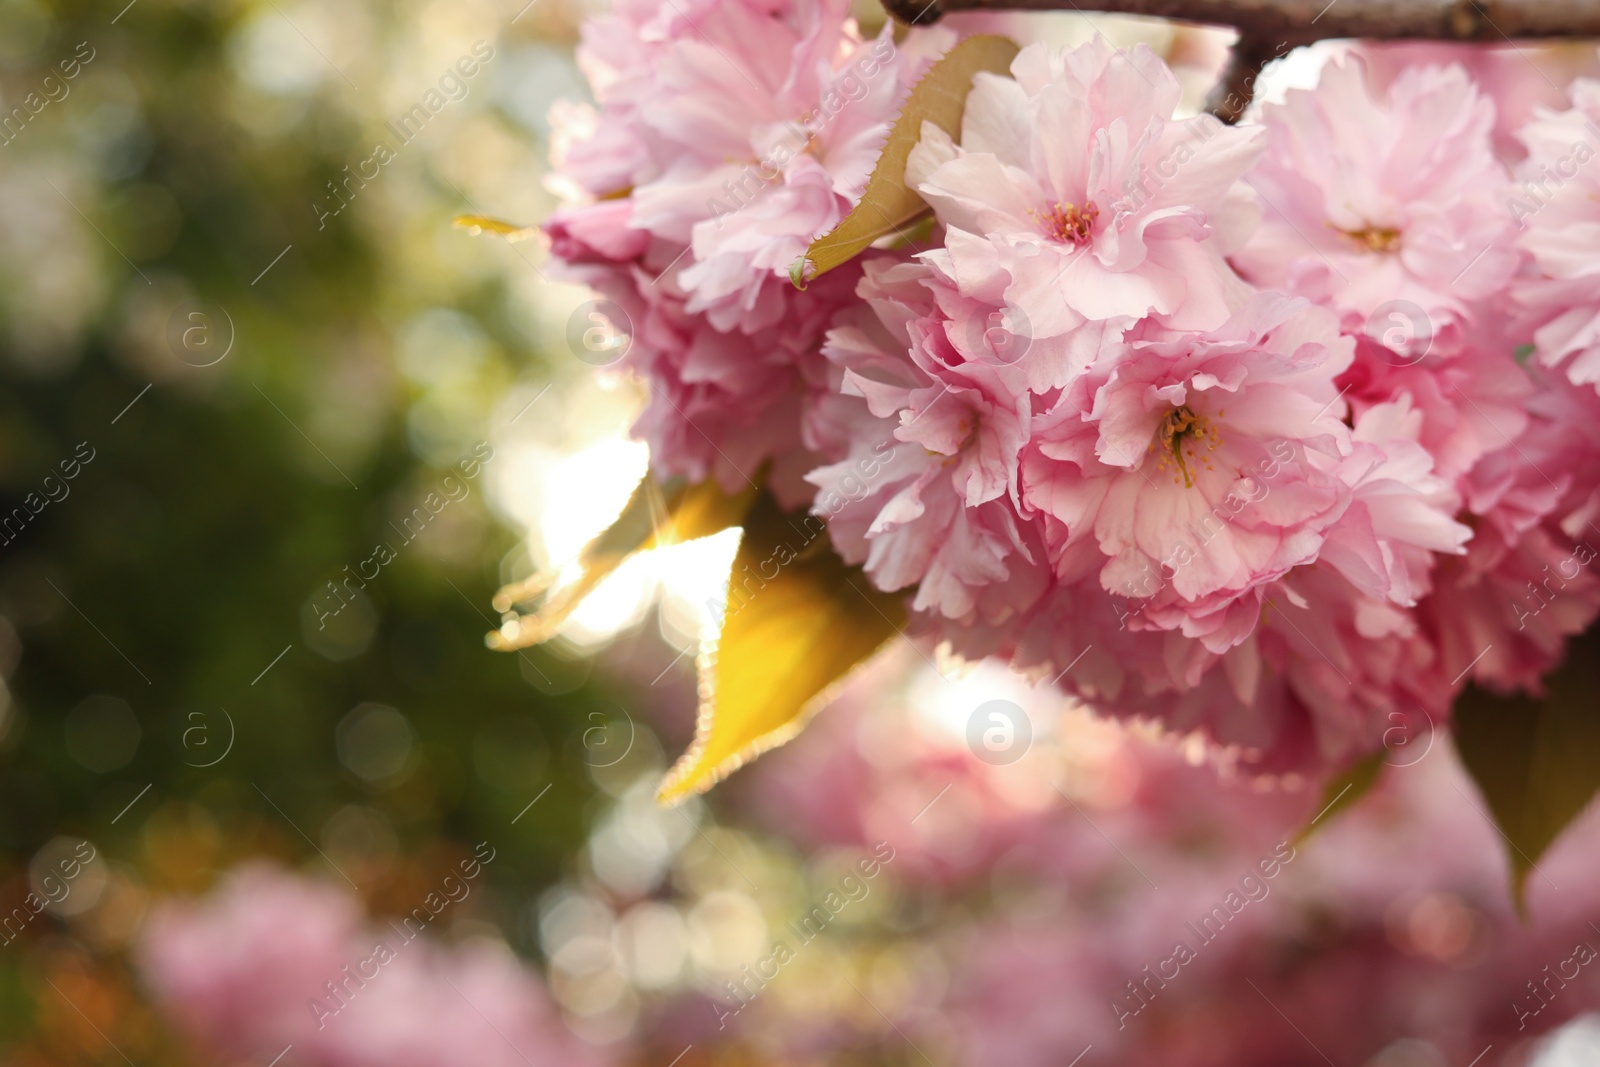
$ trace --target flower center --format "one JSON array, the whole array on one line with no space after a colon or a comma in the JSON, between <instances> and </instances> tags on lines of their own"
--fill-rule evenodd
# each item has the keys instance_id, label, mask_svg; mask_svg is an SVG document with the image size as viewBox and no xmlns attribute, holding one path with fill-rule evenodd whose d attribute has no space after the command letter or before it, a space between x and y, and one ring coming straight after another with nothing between
<instances>
[{"instance_id":1,"label":"flower center","mask_svg":"<svg viewBox=\"0 0 1600 1067\"><path fill-rule=\"evenodd\" d=\"M1214 470L1208 456L1222 443L1220 433L1205 415L1197 415L1186 405L1175 408L1164 417L1147 452L1152 453L1160 451L1157 467L1157 473L1173 469L1173 483L1192 488L1194 471L1189 464L1196 463L1203 464L1206 470Z\"/></svg>"},{"instance_id":2,"label":"flower center","mask_svg":"<svg viewBox=\"0 0 1600 1067\"><path fill-rule=\"evenodd\" d=\"M1375 253L1389 253L1398 251L1401 243L1401 232L1395 228L1369 226L1359 230L1342 230L1330 223L1329 226L1337 231L1354 245L1357 251Z\"/></svg>"},{"instance_id":3,"label":"flower center","mask_svg":"<svg viewBox=\"0 0 1600 1067\"><path fill-rule=\"evenodd\" d=\"M1090 200L1081 209L1073 204L1055 204L1043 215L1031 208L1028 212L1036 221L1045 235L1056 241L1077 246L1088 242L1099 213L1098 207Z\"/></svg>"}]
</instances>

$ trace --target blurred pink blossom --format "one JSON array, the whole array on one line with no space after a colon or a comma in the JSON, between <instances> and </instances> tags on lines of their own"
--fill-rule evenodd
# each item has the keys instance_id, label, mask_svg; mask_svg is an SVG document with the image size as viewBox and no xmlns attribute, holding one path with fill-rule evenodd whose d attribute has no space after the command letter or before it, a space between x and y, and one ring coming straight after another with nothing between
<instances>
[{"instance_id":1,"label":"blurred pink blossom","mask_svg":"<svg viewBox=\"0 0 1600 1067\"><path fill-rule=\"evenodd\" d=\"M906 1000L894 1022L913 1044L962 1064L1144 1064L1160 1067L1275 1067L1319 1063L1365 1065L1396 1042L1411 1042L1419 1063L1468 1064L1493 1044L1485 1065L1525 1064L1537 1038L1578 1014L1600 1008L1600 987L1573 978L1575 945L1600 946L1600 885L1593 876L1600 809L1572 826L1529 878L1526 921L1512 907L1504 845L1442 731L1421 716L1405 721L1406 743L1392 738L1379 787L1349 809L1324 816L1309 840L1292 839L1324 806L1314 781L1277 793L1188 759L1174 743L1098 724L1040 688L1028 693L993 672L950 683L902 658L847 694L815 730L755 768L739 794L764 821L818 850L852 854L883 838L898 851L891 876L926 925L904 933L933 948L945 978ZM994 766L978 757L956 721L931 719L907 705L957 705L958 693L976 704L986 694L1014 697L1033 721L1034 743L1018 760Z\"/></svg>"},{"instance_id":2,"label":"blurred pink blossom","mask_svg":"<svg viewBox=\"0 0 1600 1067\"><path fill-rule=\"evenodd\" d=\"M601 1067L613 1057L568 1032L541 979L500 943L474 941L447 947L420 930L370 924L356 895L332 883L296 875L268 863L254 861L229 873L210 897L164 903L149 919L136 957L156 1004L199 1049L234 1060L265 1063L287 1050L285 1067L443 1067L468 1062L486 1067Z\"/></svg>"}]
</instances>

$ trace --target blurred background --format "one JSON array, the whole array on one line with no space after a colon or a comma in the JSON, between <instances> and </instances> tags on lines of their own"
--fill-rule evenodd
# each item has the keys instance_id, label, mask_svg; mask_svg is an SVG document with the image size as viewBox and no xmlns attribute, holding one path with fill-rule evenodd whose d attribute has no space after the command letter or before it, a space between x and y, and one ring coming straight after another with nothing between
<instances>
[{"instance_id":1,"label":"blurred background","mask_svg":"<svg viewBox=\"0 0 1600 1067\"><path fill-rule=\"evenodd\" d=\"M1445 740L1405 759L1370 806L1295 849L1287 837L1320 806L1314 788L1259 794L1177 743L1117 731L1000 671L942 672L910 649L888 655L808 735L704 800L658 810L653 784L693 731L695 649L735 543L728 535L640 557L612 578L551 645L508 656L484 648L497 585L567 561L619 511L646 459L625 432L638 396L591 365L584 293L543 279L541 247L451 227L462 212L536 223L556 204L543 184L550 105L587 94L570 54L586 7L577 0L0 0L0 1017L0 1062L21 1067L86 1064L433 1064L1058 1063L1441 1065L1595 1062L1584 1022L1546 1049L1533 1037L1600 1003L1570 971L1599 908L1591 818L1565 839L1530 887L1532 922L1513 915L1493 827L1457 798L1462 779ZM1202 96L1226 38L1147 23L1061 18L1060 36L1149 40ZM1147 975L1244 876L1266 888L1172 980ZM999 751L971 739L996 704L1025 711L1028 737Z\"/></svg>"}]
</instances>

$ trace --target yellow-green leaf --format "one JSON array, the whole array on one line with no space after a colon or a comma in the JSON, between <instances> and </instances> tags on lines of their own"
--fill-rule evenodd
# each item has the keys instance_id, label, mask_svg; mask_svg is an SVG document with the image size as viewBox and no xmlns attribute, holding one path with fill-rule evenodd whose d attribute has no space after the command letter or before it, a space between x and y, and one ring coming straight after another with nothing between
<instances>
[{"instance_id":1,"label":"yellow-green leaf","mask_svg":"<svg viewBox=\"0 0 1600 1067\"><path fill-rule=\"evenodd\" d=\"M1471 686L1459 699L1454 716L1454 741L1465 767L1483 795L1506 843L1513 878L1512 893L1520 909L1527 879L1550 844L1600 791L1600 674L1600 628L1571 640L1564 663L1544 680L1547 693L1542 699L1525 695L1501 696Z\"/></svg>"},{"instance_id":2,"label":"yellow-green leaf","mask_svg":"<svg viewBox=\"0 0 1600 1067\"><path fill-rule=\"evenodd\" d=\"M510 242L517 242L539 233L539 226L521 226L486 216L473 214L462 214L454 217L452 221L455 226L466 229L475 236L486 233L501 236Z\"/></svg>"},{"instance_id":3,"label":"yellow-green leaf","mask_svg":"<svg viewBox=\"0 0 1600 1067\"><path fill-rule=\"evenodd\" d=\"M721 633L715 648L702 652L700 666L700 706L694 743L663 780L657 799L670 803L706 789L759 754L793 738L827 700L833 687L899 632L905 616L902 598L876 591L858 568L846 566L832 550L820 518L784 513L766 496L750 512L731 574Z\"/></svg>"},{"instance_id":4,"label":"yellow-green leaf","mask_svg":"<svg viewBox=\"0 0 1600 1067\"><path fill-rule=\"evenodd\" d=\"M853 258L878 239L905 226L929 209L918 193L905 184L905 167L910 153L920 139L924 122L931 122L958 138L966 101L977 72L1006 73L1020 49L1016 43L997 35L977 35L962 41L935 63L913 89L891 130L860 201L835 229L811 243L805 256L791 267L791 279L798 287Z\"/></svg>"},{"instance_id":5,"label":"yellow-green leaf","mask_svg":"<svg viewBox=\"0 0 1600 1067\"><path fill-rule=\"evenodd\" d=\"M676 481L663 486L648 474L636 488L617 520L587 545L577 559L582 572L579 579L549 593L557 573L549 570L498 590L493 602L496 611L508 612L515 606L549 594L536 612L509 621L486 638L490 648L507 651L547 641L579 605L608 576L630 556L640 551L708 536L740 524L757 497L753 486L729 496L712 481L691 485Z\"/></svg>"},{"instance_id":6,"label":"yellow-green leaf","mask_svg":"<svg viewBox=\"0 0 1600 1067\"><path fill-rule=\"evenodd\" d=\"M1296 833L1290 843L1297 847L1330 818L1352 806L1372 790L1378 781L1389 754L1388 749L1381 749L1356 761L1325 784L1317 815Z\"/></svg>"}]
</instances>

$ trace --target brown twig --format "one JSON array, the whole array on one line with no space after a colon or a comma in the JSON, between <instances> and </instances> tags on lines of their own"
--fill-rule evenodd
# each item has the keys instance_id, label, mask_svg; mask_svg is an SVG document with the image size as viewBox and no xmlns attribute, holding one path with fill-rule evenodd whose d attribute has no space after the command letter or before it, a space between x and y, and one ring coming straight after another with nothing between
<instances>
[{"instance_id":1,"label":"brown twig","mask_svg":"<svg viewBox=\"0 0 1600 1067\"><path fill-rule=\"evenodd\" d=\"M1261 42L1284 42L1291 47L1332 38L1411 39L1490 43L1529 38L1600 38L1600 0L1311 0L1089 0L1084 6L1067 0L886 0L886 6L898 20L926 25L944 14L961 11L1078 10L1145 16L1234 28L1245 38Z\"/></svg>"},{"instance_id":2,"label":"brown twig","mask_svg":"<svg viewBox=\"0 0 1600 1067\"><path fill-rule=\"evenodd\" d=\"M1429 40L1455 42L1506 43L1516 39L1600 38L1600 0L1085 0L1094 12L1133 15L1233 28L1240 34L1224 73L1209 102L1209 109L1226 122L1235 122L1251 100L1254 81L1264 65L1295 47L1326 39ZM903 23L927 25L952 12L1082 10L1074 0L882 0L891 14Z\"/></svg>"},{"instance_id":3,"label":"brown twig","mask_svg":"<svg viewBox=\"0 0 1600 1067\"><path fill-rule=\"evenodd\" d=\"M1229 124L1237 122L1252 99L1255 80L1268 62L1283 55L1287 50L1286 43L1275 50L1269 46L1262 46L1250 38L1241 37L1234 44L1221 79L1213 89L1207 102L1207 111Z\"/></svg>"}]
</instances>

